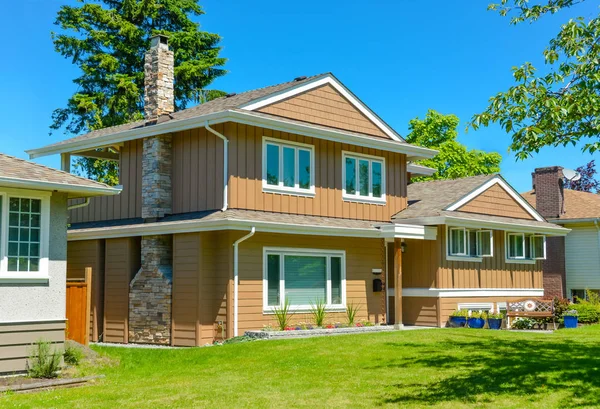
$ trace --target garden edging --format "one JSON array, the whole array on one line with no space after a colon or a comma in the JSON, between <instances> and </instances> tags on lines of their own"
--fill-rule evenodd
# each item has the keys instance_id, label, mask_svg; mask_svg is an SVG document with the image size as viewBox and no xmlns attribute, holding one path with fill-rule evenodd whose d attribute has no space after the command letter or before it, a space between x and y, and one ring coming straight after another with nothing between
<instances>
[{"instance_id":1,"label":"garden edging","mask_svg":"<svg viewBox=\"0 0 600 409\"><path fill-rule=\"evenodd\" d=\"M245 335L254 339L277 339L300 338L306 338L318 336L327 336L364 333L381 332L392 331L396 330L394 326L390 325L378 325L376 326L355 327L333 328L322 328L302 330L270 331L261 330L247 331L246 330Z\"/></svg>"}]
</instances>

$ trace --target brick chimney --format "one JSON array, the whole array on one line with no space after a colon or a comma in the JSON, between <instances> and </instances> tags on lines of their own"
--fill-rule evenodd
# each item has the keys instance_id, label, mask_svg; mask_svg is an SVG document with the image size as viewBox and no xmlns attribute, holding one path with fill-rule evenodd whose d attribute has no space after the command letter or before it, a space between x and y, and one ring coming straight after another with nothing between
<instances>
[{"instance_id":1,"label":"brick chimney","mask_svg":"<svg viewBox=\"0 0 600 409\"><path fill-rule=\"evenodd\" d=\"M564 212L564 182L562 170L564 168L557 166L552 167L536 168L532 175L532 181L536 199L536 209L542 216L548 219L559 218Z\"/></svg>"}]
</instances>

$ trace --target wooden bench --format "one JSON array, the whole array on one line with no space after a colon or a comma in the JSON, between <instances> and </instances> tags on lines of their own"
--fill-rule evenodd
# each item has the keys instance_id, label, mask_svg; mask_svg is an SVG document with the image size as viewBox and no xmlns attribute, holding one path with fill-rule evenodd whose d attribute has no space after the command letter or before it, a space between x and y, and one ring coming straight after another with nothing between
<instances>
[{"instance_id":1,"label":"wooden bench","mask_svg":"<svg viewBox=\"0 0 600 409\"><path fill-rule=\"evenodd\" d=\"M530 298L512 301L507 301L506 306L506 324L507 328L511 327L510 322L511 318L526 318L537 319L552 318L554 328L556 331L556 324L554 314L554 304L553 300L545 300ZM541 328L541 324L537 325Z\"/></svg>"}]
</instances>

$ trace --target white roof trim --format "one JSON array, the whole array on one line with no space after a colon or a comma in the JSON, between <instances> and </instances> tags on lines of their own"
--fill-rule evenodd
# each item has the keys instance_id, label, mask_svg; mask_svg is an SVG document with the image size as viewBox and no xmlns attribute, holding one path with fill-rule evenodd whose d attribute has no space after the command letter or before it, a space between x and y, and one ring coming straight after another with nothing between
<instances>
[{"instance_id":1,"label":"white roof trim","mask_svg":"<svg viewBox=\"0 0 600 409\"><path fill-rule=\"evenodd\" d=\"M482 288L478 289L470 288L402 288L402 297L438 297L443 298L466 297L540 297L544 295L544 289L536 288L520 288L516 289L506 288Z\"/></svg>"},{"instance_id":2,"label":"white roof trim","mask_svg":"<svg viewBox=\"0 0 600 409\"><path fill-rule=\"evenodd\" d=\"M437 227L407 224L385 224L377 226L380 228L383 238L403 238L412 239L435 240L437 236Z\"/></svg>"},{"instance_id":3,"label":"white roof trim","mask_svg":"<svg viewBox=\"0 0 600 409\"><path fill-rule=\"evenodd\" d=\"M92 186L83 186L79 185L45 181L16 178L2 176L0 179L0 186L47 191L56 191L70 193L69 198L86 197L109 195L117 195L121 193L121 189L100 186L96 187Z\"/></svg>"},{"instance_id":4,"label":"white roof trim","mask_svg":"<svg viewBox=\"0 0 600 409\"><path fill-rule=\"evenodd\" d=\"M437 172L437 170L432 168L416 164L409 163L407 166L407 172L412 173L410 174L414 175L430 176Z\"/></svg>"},{"instance_id":5,"label":"white roof trim","mask_svg":"<svg viewBox=\"0 0 600 409\"><path fill-rule=\"evenodd\" d=\"M286 89L277 93L271 94L259 99L250 102L240 107L243 109L253 111L272 104L327 84L333 87L348 100L356 108L388 136L394 140L400 142L405 142L393 129L388 126L369 108L342 84L335 78L328 73L325 77L319 77L291 88Z\"/></svg>"},{"instance_id":6,"label":"white roof trim","mask_svg":"<svg viewBox=\"0 0 600 409\"><path fill-rule=\"evenodd\" d=\"M485 183L478 188L443 210L455 211L493 186L497 184L501 186L510 196L518 202L520 206L530 214L535 220L544 222L545 220L523 197L499 176L496 176Z\"/></svg>"}]
</instances>

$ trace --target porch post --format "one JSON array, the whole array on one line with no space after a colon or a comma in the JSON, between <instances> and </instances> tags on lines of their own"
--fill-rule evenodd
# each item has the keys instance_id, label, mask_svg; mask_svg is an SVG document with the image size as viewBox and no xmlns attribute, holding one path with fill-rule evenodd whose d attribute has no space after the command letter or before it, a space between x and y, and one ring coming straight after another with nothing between
<instances>
[{"instance_id":1,"label":"porch post","mask_svg":"<svg viewBox=\"0 0 600 409\"><path fill-rule=\"evenodd\" d=\"M402 313L402 262L401 239L396 238L394 241L394 265L395 283L394 287L395 307L395 320L394 325L397 330L403 328Z\"/></svg>"}]
</instances>

